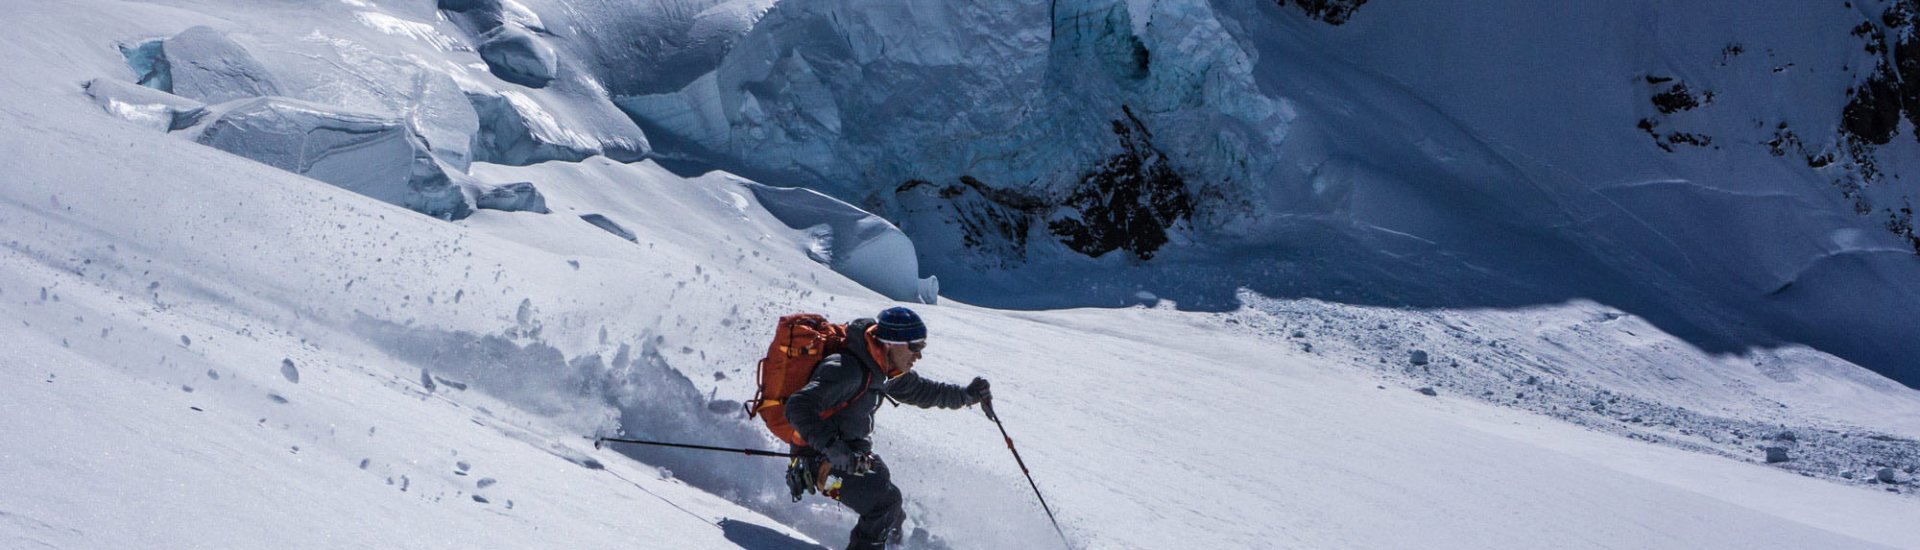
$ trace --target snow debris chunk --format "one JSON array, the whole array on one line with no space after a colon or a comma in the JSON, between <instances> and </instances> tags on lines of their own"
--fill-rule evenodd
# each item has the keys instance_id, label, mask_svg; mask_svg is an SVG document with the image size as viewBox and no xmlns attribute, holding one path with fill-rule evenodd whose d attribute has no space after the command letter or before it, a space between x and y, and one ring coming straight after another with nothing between
<instances>
[{"instance_id":1,"label":"snow debris chunk","mask_svg":"<svg viewBox=\"0 0 1920 550\"><path fill-rule=\"evenodd\" d=\"M191 125L204 110L205 105L199 102L123 81L102 78L87 82L83 86L88 96L101 108L114 116L157 131L166 132Z\"/></svg>"},{"instance_id":2,"label":"snow debris chunk","mask_svg":"<svg viewBox=\"0 0 1920 550\"><path fill-rule=\"evenodd\" d=\"M549 213L544 196L529 182L515 182L482 191L476 201L476 208L514 212L531 212L544 214Z\"/></svg>"},{"instance_id":3,"label":"snow debris chunk","mask_svg":"<svg viewBox=\"0 0 1920 550\"><path fill-rule=\"evenodd\" d=\"M894 300L933 303L938 299L938 281L933 277L921 279L914 243L897 227L879 216L810 189L773 187L752 183L745 183L766 210L790 228L807 231L812 238L807 251L809 257L860 284Z\"/></svg>"},{"instance_id":4,"label":"snow debris chunk","mask_svg":"<svg viewBox=\"0 0 1920 550\"><path fill-rule=\"evenodd\" d=\"M1899 483L1896 471L1892 468L1886 467L1882 467L1876 473L1876 478L1880 483L1893 484Z\"/></svg>"},{"instance_id":5,"label":"snow debris chunk","mask_svg":"<svg viewBox=\"0 0 1920 550\"><path fill-rule=\"evenodd\" d=\"M432 376L431 379L438 384L446 386L453 389L463 391L468 389L468 385L465 383L438 376Z\"/></svg>"},{"instance_id":6,"label":"snow debris chunk","mask_svg":"<svg viewBox=\"0 0 1920 550\"><path fill-rule=\"evenodd\" d=\"M583 220L597 227L622 238L629 241L637 242L637 236L622 226L603 215L595 213L585 214L580 216Z\"/></svg>"},{"instance_id":7,"label":"snow debris chunk","mask_svg":"<svg viewBox=\"0 0 1920 550\"><path fill-rule=\"evenodd\" d=\"M1769 446L1764 449L1765 455L1765 461L1770 464L1790 461L1790 457L1785 447L1773 446Z\"/></svg>"},{"instance_id":8,"label":"snow debris chunk","mask_svg":"<svg viewBox=\"0 0 1920 550\"><path fill-rule=\"evenodd\" d=\"M637 158L638 151L608 150L600 140L563 125L534 98L510 90L498 93L467 93L466 97L478 118L478 130L472 134L471 154L474 161L523 166L554 160L575 162L603 153L616 158Z\"/></svg>"},{"instance_id":9,"label":"snow debris chunk","mask_svg":"<svg viewBox=\"0 0 1920 550\"><path fill-rule=\"evenodd\" d=\"M1437 391L1433 387L1427 386L1429 387L1422 387L1416 390L1418 392L1424 395L1431 396L1437 396Z\"/></svg>"},{"instance_id":10,"label":"snow debris chunk","mask_svg":"<svg viewBox=\"0 0 1920 550\"><path fill-rule=\"evenodd\" d=\"M543 88L554 80L558 69L557 57L554 49L540 38L516 24L505 24L486 32L480 37L482 41L477 49L492 74L509 82L533 88Z\"/></svg>"},{"instance_id":11,"label":"snow debris chunk","mask_svg":"<svg viewBox=\"0 0 1920 550\"><path fill-rule=\"evenodd\" d=\"M431 216L456 220L470 215L472 208L467 192L448 175L449 169L432 156L426 145L402 121L353 112L284 97L266 97L215 105L201 122L184 131L197 142Z\"/></svg>"},{"instance_id":12,"label":"snow debris chunk","mask_svg":"<svg viewBox=\"0 0 1920 550\"><path fill-rule=\"evenodd\" d=\"M300 379L299 370L290 358L283 358L280 369L280 371L284 378L293 383L299 383Z\"/></svg>"},{"instance_id":13,"label":"snow debris chunk","mask_svg":"<svg viewBox=\"0 0 1920 550\"><path fill-rule=\"evenodd\" d=\"M274 76L241 45L222 33L207 26L194 26L161 43L157 55L147 62L149 72L165 71L166 75L143 76L142 82L166 80L171 86L161 89L180 96L212 104L253 97L281 95Z\"/></svg>"}]
</instances>

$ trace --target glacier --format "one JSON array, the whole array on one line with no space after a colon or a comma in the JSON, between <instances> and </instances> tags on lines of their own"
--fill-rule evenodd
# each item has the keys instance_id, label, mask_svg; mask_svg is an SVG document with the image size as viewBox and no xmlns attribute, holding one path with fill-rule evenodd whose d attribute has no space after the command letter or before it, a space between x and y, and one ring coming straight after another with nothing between
<instances>
[{"instance_id":1,"label":"glacier","mask_svg":"<svg viewBox=\"0 0 1920 550\"><path fill-rule=\"evenodd\" d=\"M1914 328L1896 313L1920 303L1909 282L1920 277L1904 234L1911 184L1872 175L1916 157L1911 143L1875 147L1843 130L1853 86L1875 73L1874 51L1889 52L1910 25L1893 7L1815 10L1798 3L1601 7L1491 2L1460 8L1329 3L1163 1L965 2L933 6L838 0L790 0L767 12L706 74L675 91L609 91L673 153L709 160L754 178L812 185L892 219L916 242L922 263L954 297L1004 308L1128 304L1147 294L1201 310L1233 308L1241 286L1269 295L1412 307L1509 307L1587 297L1634 311L1706 348L1729 353L1796 342L1815 345L1913 384ZM1863 236L1844 252L1821 236L1838 232ZM1754 15L1803 11L1807 19L1791 22ZM1667 179L1688 184L1640 188L1629 184ZM1728 209L1731 217L1708 220L1693 213ZM1530 29L1475 36L1468 29Z\"/></svg>"}]
</instances>

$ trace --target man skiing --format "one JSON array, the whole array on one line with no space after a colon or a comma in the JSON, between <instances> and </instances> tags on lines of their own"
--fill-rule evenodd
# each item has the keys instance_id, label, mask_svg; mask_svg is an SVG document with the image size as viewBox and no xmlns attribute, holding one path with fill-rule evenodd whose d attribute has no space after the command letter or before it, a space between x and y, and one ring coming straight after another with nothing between
<instances>
[{"instance_id":1,"label":"man skiing","mask_svg":"<svg viewBox=\"0 0 1920 550\"><path fill-rule=\"evenodd\" d=\"M872 451L868 438L874 428L874 416L884 398L924 408L958 409L989 398L989 382L976 376L966 387L924 379L912 370L926 344L927 329L917 314L901 306L882 311L876 319L860 319L847 324L847 351L822 358L806 384L792 394L786 401L785 417L807 444L831 465L830 475L841 479L838 500L860 516L852 532L848 549L879 549L900 540L904 515L901 492L891 481L888 467ZM822 413L844 402L846 407L822 419Z\"/></svg>"}]
</instances>

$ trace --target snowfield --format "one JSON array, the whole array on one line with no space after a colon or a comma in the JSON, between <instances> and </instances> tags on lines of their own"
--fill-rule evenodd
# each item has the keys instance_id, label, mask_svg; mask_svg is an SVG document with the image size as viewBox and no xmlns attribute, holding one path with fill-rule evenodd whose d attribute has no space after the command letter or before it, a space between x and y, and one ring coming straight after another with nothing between
<instances>
[{"instance_id":1,"label":"snowfield","mask_svg":"<svg viewBox=\"0 0 1920 550\"><path fill-rule=\"evenodd\" d=\"M484 21L422 1L9 1L0 77L0 384L0 548L810 548L842 545L853 517L820 496L789 502L779 460L686 450L592 445L594 435L774 449L774 438L741 411L777 316L804 310L847 321L904 302L925 316L932 334L921 373L942 380L992 379L998 412L1067 534L1056 536L996 430L978 410L885 409L874 441L906 495L911 548L1920 548L1915 473L1920 457L1920 392L1818 349L1793 345L1711 353L1620 308L1581 299L1530 307L1400 309L1241 292L1230 311L1182 311L1169 299L1152 306L1018 311L981 307L937 295L909 232L838 198L718 171L690 175L642 158L652 142L614 106L582 44L596 14L650 12L710 41L747 32L765 7L753 1L635 7L582 1L565 19L547 10L560 2L493 2L492 24L527 29L516 44L553 47L552 79L537 89L498 77L478 47ZM250 62L212 76L266 83L288 99L189 97L128 85L154 74L151 44L194 29L202 51L247 51ZM342 134L265 150L258 139L218 148L197 137L227 108L253 104L312 106L303 120ZM644 60L719 59L707 46L664 40ZM444 190L459 216L386 192ZM650 74L636 86L675 91L698 75ZM285 137L284 126L242 126Z\"/></svg>"}]
</instances>

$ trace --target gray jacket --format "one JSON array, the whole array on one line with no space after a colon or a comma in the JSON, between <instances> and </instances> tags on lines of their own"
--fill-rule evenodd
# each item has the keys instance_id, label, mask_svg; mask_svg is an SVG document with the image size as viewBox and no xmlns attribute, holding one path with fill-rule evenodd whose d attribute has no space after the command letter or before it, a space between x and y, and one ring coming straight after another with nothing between
<instances>
[{"instance_id":1,"label":"gray jacket","mask_svg":"<svg viewBox=\"0 0 1920 550\"><path fill-rule=\"evenodd\" d=\"M893 379L888 379L868 350L865 339L866 330L875 323L872 319L860 319L848 324L849 348L846 353L827 356L817 366L807 384L789 396L785 410L786 418L812 449L825 449L836 440L847 441L855 450L868 450L866 439L873 431L875 415L885 395L899 402L926 408L936 407L955 409L975 403L962 386L929 380L912 371ZM854 399L847 407L826 418L820 418L820 412ZM859 392L864 384L867 391Z\"/></svg>"}]
</instances>

